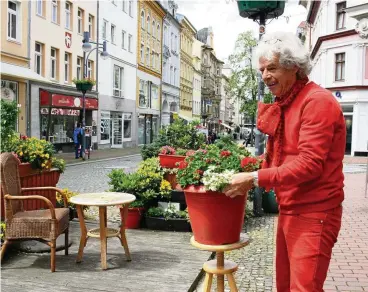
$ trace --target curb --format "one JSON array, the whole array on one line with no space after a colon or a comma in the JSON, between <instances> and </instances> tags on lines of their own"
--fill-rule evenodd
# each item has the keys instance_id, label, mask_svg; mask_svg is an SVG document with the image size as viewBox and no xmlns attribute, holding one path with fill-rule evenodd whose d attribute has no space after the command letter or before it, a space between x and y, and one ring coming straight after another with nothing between
<instances>
[{"instance_id":1,"label":"curb","mask_svg":"<svg viewBox=\"0 0 368 292\"><path fill-rule=\"evenodd\" d=\"M82 162L66 164L66 167L72 166L76 166L81 165L93 163L106 161L120 159L132 157L139 156L142 154L133 154L131 155L121 156L109 158L105 158L96 160L86 160Z\"/></svg>"}]
</instances>

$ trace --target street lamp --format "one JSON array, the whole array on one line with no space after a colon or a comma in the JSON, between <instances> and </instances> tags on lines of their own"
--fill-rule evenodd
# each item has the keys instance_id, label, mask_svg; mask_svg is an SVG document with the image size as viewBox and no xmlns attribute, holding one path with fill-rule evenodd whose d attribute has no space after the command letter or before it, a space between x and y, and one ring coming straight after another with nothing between
<instances>
[{"instance_id":1,"label":"street lamp","mask_svg":"<svg viewBox=\"0 0 368 292\"><path fill-rule=\"evenodd\" d=\"M87 78L88 62L89 57L91 53L95 50L102 48L102 51L100 55L103 60L107 59L109 55L106 49L106 41L103 41L102 45L96 42L90 41L90 36L88 31L85 31L84 34L82 49L84 53L84 62L83 79ZM85 151L86 142L85 129L86 131L85 115L86 117L85 98L86 90L82 90L83 104L82 120L83 134L83 150ZM96 45L94 49L92 45L92 44ZM88 53L87 55L85 54Z\"/></svg>"}]
</instances>

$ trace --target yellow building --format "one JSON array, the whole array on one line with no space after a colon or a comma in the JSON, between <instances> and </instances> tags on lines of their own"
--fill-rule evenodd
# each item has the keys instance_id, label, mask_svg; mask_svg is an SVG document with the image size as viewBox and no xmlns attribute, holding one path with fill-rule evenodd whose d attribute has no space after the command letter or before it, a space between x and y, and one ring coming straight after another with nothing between
<instances>
[{"instance_id":1,"label":"yellow building","mask_svg":"<svg viewBox=\"0 0 368 292\"><path fill-rule=\"evenodd\" d=\"M181 48L180 55L181 53L180 72L180 110L179 115L187 120L191 120L193 116L192 111L193 113L193 78L194 74L193 57L193 44L197 32L195 28L184 15L178 14L177 13L177 17L181 25Z\"/></svg>"},{"instance_id":2,"label":"yellow building","mask_svg":"<svg viewBox=\"0 0 368 292\"><path fill-rule=\"evenodd\" d=\"M162 70L162 35L163 19L165 15L165 10L158 1L148 0L139 0L137 9L138 17L137 46L137 90L136 97L138 120L138 145L151 143L157 134L160 127L161 90Z\"/></svg>"},{"instance_id":3,"label":"yellow building","mask_svg":"<svg viewBox=\"0 0 368 292\"><path fill-rule=\"evenodd\" d=\"M39 81L48 81L41 77L30 69L30 53L28 49L29 41L28 37L29 33L29 5L28 1L1 1L1 88L0 95L1 99L11 100L15 100L20 107L20 114L18 119L17 132L24 134L30 134L27 130L28 113L26 109L27 99L29 93L27 89L28 80Z\"/></svg>"}]
</instances>

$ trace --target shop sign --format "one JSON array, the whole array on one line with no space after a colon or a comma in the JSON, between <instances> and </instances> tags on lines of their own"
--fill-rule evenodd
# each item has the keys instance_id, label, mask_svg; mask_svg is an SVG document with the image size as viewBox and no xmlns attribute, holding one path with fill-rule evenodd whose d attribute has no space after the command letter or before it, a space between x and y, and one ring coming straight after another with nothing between
<instances>
[{"instance_id":1,"label":"shop sign","mask_svg":"<svg viewBox=\"0 0 368 292\"><path fill-rule=\"evenodd\" d=\"M81 108L83 107L83 102L82 98L78 97L62 95L58 94L53 94L52 97L52 105L55 106L60 107ZM98 109L98 100L96 99L90 98L86 98L85 101L85 108L88 109Z\"/></svg>"},{"instance_id":2,"label":"shop sign","mask_svg":"<svg viewBox=\"0 0 368 292\"><path fill-rule=\"evenodd\" d=\"M51 115L60 115L75 116L79 116L80 114L80 110L67 109L53 108L51 110ZM47 108L41 108L40 112L42 113L40 114L44 114L44 115L49 113L49 109Z\"/></svg>"}]
</instances>

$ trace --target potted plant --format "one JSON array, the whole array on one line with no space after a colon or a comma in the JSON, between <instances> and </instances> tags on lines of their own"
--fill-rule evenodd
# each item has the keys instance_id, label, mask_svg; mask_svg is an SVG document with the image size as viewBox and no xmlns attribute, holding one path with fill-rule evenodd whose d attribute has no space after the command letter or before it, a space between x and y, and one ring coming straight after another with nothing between
<instances>
[{"instance_id":1,"label":"potted plant","mask_svg":"<svg viewBox=\"0 0 368 292\"><path fill-rule=\"evenodd\" d=\"M1 247L2 247L5 235L6 226L5 222L1 221L0 224L0 235Z\"/></svg>"},{"instance_id":2,"label":"potted plant","mask_svg":"<svg viewBox=\"0 0 368 292\"><path fill-rule=\"evenodd\" d=\"M145 218L147 228L156 230L175 231L180 231L191 232L191 227L188 221L189 217L188 218L188 213L185 209L185 211L176 210L173 205L169 205L167 209L160 207L151 207L147 212Z\"/></svg>"},{"instance_id":3,"label":"potted plant","mask_svg":"<svg viewBox=\"0 0 368 292\"><path fill-rule=\"evenodd\" d=\"M77 90L84 92L92 90L92 87L96 84L95 80L88 78L82 79L78 79L74 78L72 81L76 86Z\"/></svg>"},{"instance_id":4,"label":"potted plant","mask_svg":"<svg viewBox=\"0 0 368 292\"><path fill-rule=\"evenodd\" d=\"M154 158L151 158L141 162L136 172L127 173L122 169L115 169L111 171L108 176L109 178L110 191L117 192L124 192L134 194L137 199L134 204L130 204L128 211L128 217L127 221L137 220L137 214L140 218L139 221L140 221L145 210L152 206L156 206L159 198L170 198L171 192L171 187L169 182L164 179L162 170L159 164L158 157ZM138 210L134 209L136 208L141 208ZM129 217L136 217L134 219Z\"/></svg>"},{"instance_id":5,"label":"potted plant","mask_svg":"<svg viewBox=\"0 0 368 292\"><path fill-rule=\"evenodd\" d=\"M7 137L6 146L7 144L6 150L18 158L19 164L19 174L22 188L41 187L50 186L55 187L59 181L60 175L65 169L65 161L54 157L55 152L54 147L50 142L33 137L30 138L22 135L20 137L14 134ZM27 200L23 203L25 210L33 210L48 207L45 203L39 200L34 200ZM48 198L52 202L55 207L56 203L55 191L48 190L36 191L27 191L27 194L33 194L42 195ZM4 214L3 205L5 204L1 204L2 212L0 213ZM1 193L1 200L3 200L3 193Z\"/></svg>"},{"instance_id":6,"label":"potted plant","mask_svg":"<svg viewBox=\"0 0 368 292\"><path fill-rule=\"evenodd\" d=\"M176 150L173 147L169 146L166 145L166 146L161 147L158 157L159 157L160 165L161 167L170 169L177 168L177 163L184 160L185 158L185 156L176 154Z\"/></svg>"},{"instance_id":7,"label":"potted plant","mask_svg":"<svg viewBox=\"0 0 368 292\"><path fill-rule=\"evenodd\" d=\"M204 149L198 150L179 164L179 168L177 176L179 183L184 191L188 209L191 224L196 241L204 244L217 245L234 243L239 240L244 217L247 194L233 198L228 197L221 191L230 183L233 174L243 171L253 171L259 169L262 160L252 157L244 147L240 147L234 143L229 143L227 149L222 149L215 145L209 145Z\"/></svg>"}]
</instances>

